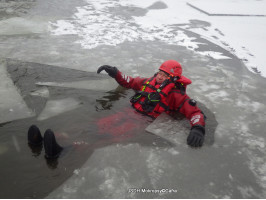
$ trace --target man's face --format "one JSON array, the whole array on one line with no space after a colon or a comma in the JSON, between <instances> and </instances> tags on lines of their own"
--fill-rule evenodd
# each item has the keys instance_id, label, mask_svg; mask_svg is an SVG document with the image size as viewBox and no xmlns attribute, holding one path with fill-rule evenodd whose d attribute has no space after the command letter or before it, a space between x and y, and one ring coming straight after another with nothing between
<instances>
[{"instance_id":1,"label":"man's face","mask_svg":"<svg viewBox=\"0 0 266 200\"><path fill-rule=\"evenodd\" d=\"M168 74L162 71L159 71L156 76L156 80L157 84L161 84L168 78Z\"/></svg>"}]
</instances>

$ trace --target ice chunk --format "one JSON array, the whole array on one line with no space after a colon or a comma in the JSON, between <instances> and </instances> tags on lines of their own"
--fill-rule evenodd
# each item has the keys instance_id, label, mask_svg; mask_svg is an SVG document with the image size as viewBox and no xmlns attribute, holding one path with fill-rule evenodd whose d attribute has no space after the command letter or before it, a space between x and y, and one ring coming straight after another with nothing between
<instances>
[{"instance_id":1,"label":"ice chunk","mask_svg":"<svg viewBox=\"0 0 266 200\"><path fill-rule=\"evenodd\" d=\"M71 88L82 89L93 90L97 90L106 91L114 89L117 87L117 83L114 80L110 79L105 79L103 80L87 80L83 81L67 82L40 82L36 83L37 85L46 86L64 87Z\"/></svg>"},{"instance_id":2,"label":"ice chunk","mask_svg":"<svg viewBox=\"0 0 266 200\"><path fill-rule=\"evenodd\" d=\"M0 123L2 123L19 119L31 117L35 115L34 112L29 109L20 94L20 93L17 88L9 77L7 72L6 69L6 64L5 62L0 60L0 92L1 96L0 101Z\"/></svg>"},{"instance_id":3,"label":"ice chunk","mask_svg":"<svg viewBox=\"0 0 266 200\"><path fill-rule=\"evenodd\" d=\"M44 109L38 117L37 120L44 120L52 117L63 113L77 108L80 106L80 102L75 99L71 98L65 98L67 99L55 100L51 100L47 102Z\"/></svg>"},{"instance_id":4,"label":"ice chunk","mask_svg":"<svg viewBox=\"0 0 266 200\"><path fill-rule=\"evenodd\" d=\"M157 117L155 121L148 126L145 130L148 132L152 133L170 141L171 142L177 144L183 144L185 140L186 135L189 133L189 123L186 119L180 120L176 120L167 114L166 113L162 113L159 117Z\"/></svg>"},{"instance_id":5,"label":"ice chunk","mask_svg":"<svg viewBox=\"0 0 266 200\"><path fill-rule=\"evenodd\" d=\"M49 91L47 87L43 87L43 88L37 90L30 93L32 96L38 96L46 98L50 97L49 96Z\"/></svg>"}]
</instances>

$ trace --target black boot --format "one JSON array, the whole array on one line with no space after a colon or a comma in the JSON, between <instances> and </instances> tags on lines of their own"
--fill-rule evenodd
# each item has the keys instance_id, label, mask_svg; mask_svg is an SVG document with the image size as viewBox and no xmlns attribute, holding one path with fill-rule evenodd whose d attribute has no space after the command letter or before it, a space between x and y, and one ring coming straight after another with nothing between
<instances>
[{"instance_id":1,"label":"black boot","mask_svg":"<svg viewBox=\"0 0 266 200\"><path fill-rule=\"evenodd\" d=\"M44 141L45 157L48 159L54 159L58 157L63 148L57 144L53 131L49 129L48 128L44 134Z\"/></svg>"},{"instance_id":2,"label":"black boot","mask_svg":"<svg viewBox=\"0 0 266 200\"><path fill-rule=\"evenodd\" d=\"M29 145L37 146L41 146L42 144L43 139L40 132L39 128L35 125L34 125L30 126L30 127L28 131L28 141Z\"/></svg>"}]
</instances>

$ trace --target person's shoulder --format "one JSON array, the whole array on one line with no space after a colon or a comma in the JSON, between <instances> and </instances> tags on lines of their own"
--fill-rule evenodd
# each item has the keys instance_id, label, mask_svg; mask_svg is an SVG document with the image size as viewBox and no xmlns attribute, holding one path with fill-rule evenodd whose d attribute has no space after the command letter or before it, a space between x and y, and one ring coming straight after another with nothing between
<instances>
[{"instance_id":1,"label":"person's shoulder","mask_svg":"<svg viewBox=\"0 0 266 200\"><path fill-rule=\"evenodd\" d=\"M136 77L132 77L132 79L130 80L132 80L134 84L143 84L147 82L148 79L149 81L149 78L147 78L138 76Z\"/></svg>"},{"instance_id":2,"label":"person's shoulder","mask_svg":"<svg viewBox=\"0 0 266 200\"><path fill-rule=\"evenodd\" d=\"M137 77L134 79L137 79L144 84L145 82L150 81L155 77L148 77L150 78L144 77Z\"/></svg>"},{"instance_id":3,"label":"person's shoulder","mask_svg":"<svg viewBox=\"0 0 266 200\"><path fill-rule=\"evenodd\" d=\"M182 77L178 80L176 81L180 83L181 83L181 84L186 86L192 83L192 81L188 78L184 76L180 76Z\"/></svg>"}]
</instances>

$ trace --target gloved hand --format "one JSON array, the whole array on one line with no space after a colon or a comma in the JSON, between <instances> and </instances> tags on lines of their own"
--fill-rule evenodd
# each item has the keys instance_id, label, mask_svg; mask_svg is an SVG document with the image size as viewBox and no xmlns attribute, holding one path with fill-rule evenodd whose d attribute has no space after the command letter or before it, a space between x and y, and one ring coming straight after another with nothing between
<instances>
[{"instance_id":1,"label":"gloved hand","mask_svg":"<svg viewBox=\"0 0 266 200\"><path fill-rule=\"evenodd\" d=\"M195 126L191 129L190 133L187 138L187 144L191 146L192 147L201 147L203 145L205 132L205 128L200 126Z\"/></svg>"},{"instance_id":2,"label":"gloved hand","mask_svg":"<svg viewBox=\"0 0 266 200\"><path fill-rule=\"evenodd\" d=\"M115 67L113 67L108 65L104 65L100 67L99 67L97 71L98 75L101 71L105 70L108 74L110 77L115 78L118 72L118 69Z\"/></svg>"}]
</instances>

